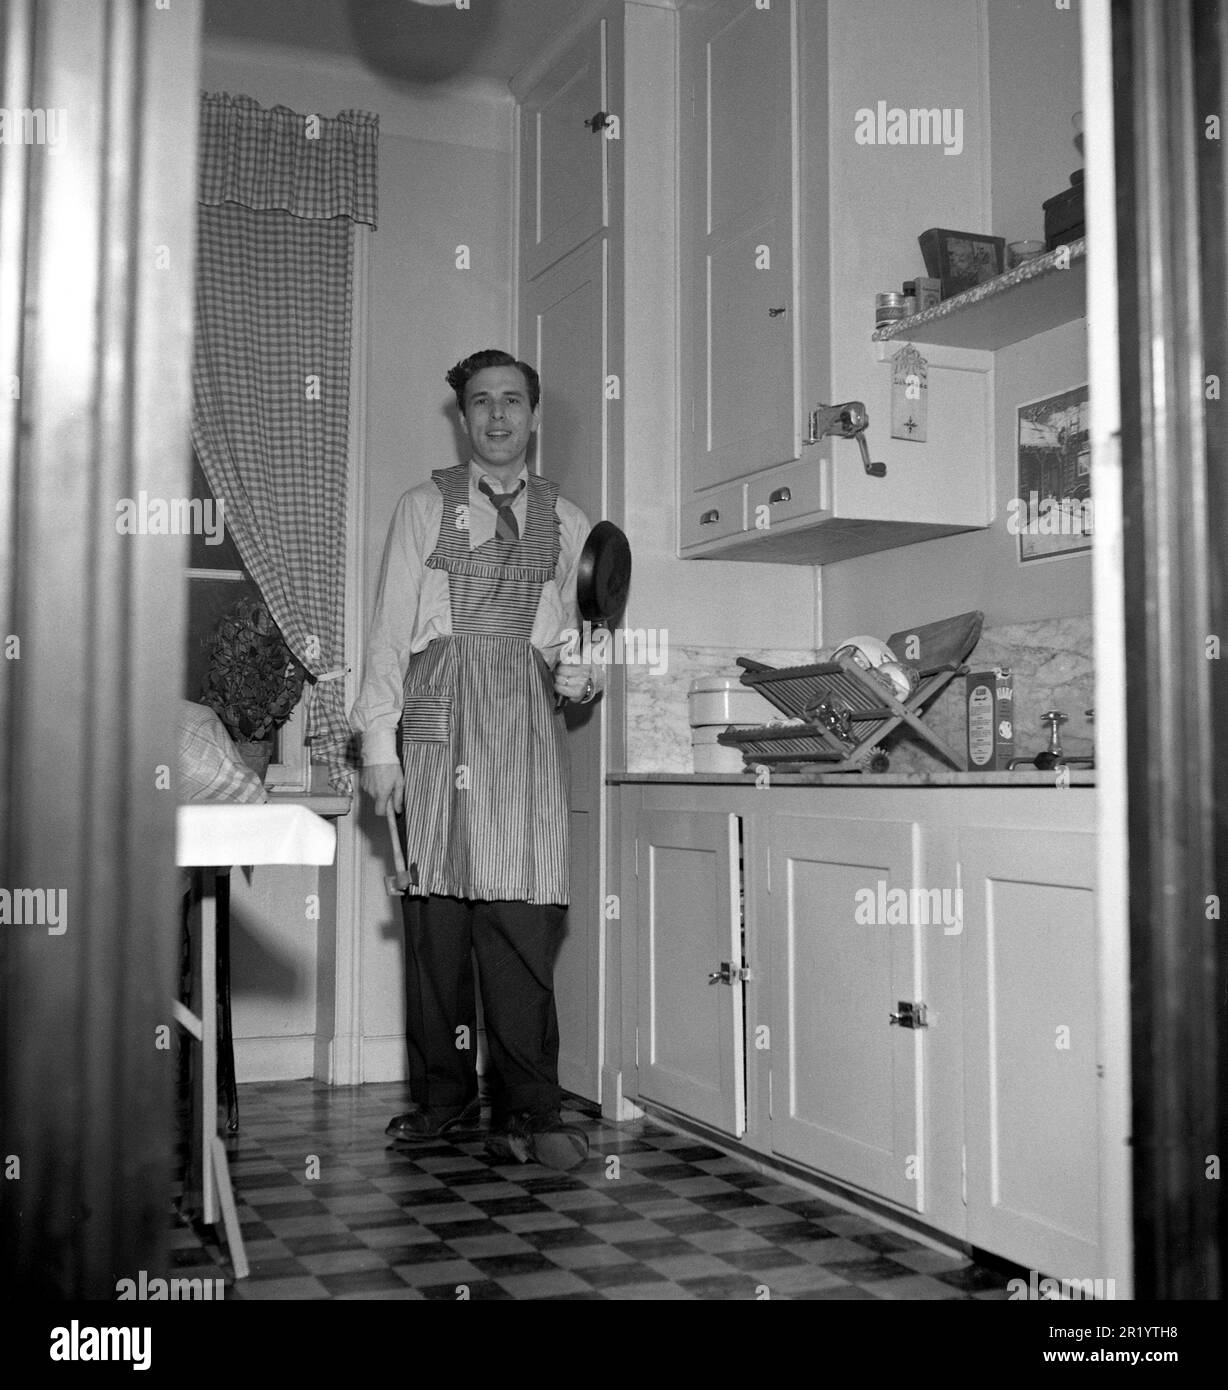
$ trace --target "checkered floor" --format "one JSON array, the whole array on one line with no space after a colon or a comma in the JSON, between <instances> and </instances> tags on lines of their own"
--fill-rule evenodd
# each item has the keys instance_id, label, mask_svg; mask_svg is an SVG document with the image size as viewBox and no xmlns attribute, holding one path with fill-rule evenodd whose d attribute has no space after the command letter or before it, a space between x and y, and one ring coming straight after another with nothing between
<instances>
[{"instance_id":1,"label":"checkered floor","mask_svg":"<svg viewBox=\"0 0 1228 1390\"><path fill-rule=\"evenodd\" d=\"M591 1159L573 1174L488 1158L480 1141L403 1147L384 1138L383 1127L405 1101L399 1083L335 1089L308 1080L240 1086L241 1133L227 1145L251 1275L236 1283L215 1231L174 1215L170 1250L176 1277L226 1278L225 1298L236 1299L752 1300L756 1299L917 1300L1005 1299L1007 1275L929 1247L759 1173L712 1148L649 1119L612 1126L587 1102L571 1101L563 1115L589 1133Z\"/></svg>"}]
</instances>

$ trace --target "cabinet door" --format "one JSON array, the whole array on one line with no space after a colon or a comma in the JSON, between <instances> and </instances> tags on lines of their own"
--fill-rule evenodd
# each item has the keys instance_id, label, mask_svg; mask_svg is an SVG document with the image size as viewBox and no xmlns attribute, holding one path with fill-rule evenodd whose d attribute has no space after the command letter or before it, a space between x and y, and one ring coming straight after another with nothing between
<instances>
[{"instance_id":1,"label":"cabinet door","mask_svg":"<svg viewBox=\"0 0 1228 1390\"><path fill-rule=\"evenodd\" d=\"M898 920L913 879L913 825L908 822L867 822L778 815L770 818L768 902L756 902L755 922L771 932L771 1075L772 1147L780 1155L917 1210L924 1210L922 1136L919 1107L925 1032L892 1026L889 1017L899 1002L919 999L921 932L942 929Z\"/></svg>"},{"instance_id":2,"label":"cabinet door","mask_svg":"<svg viewBox=\"0 0 1228 1390\"><path fill-rule=\"evenodd\" d=\"M639 1006L638 1059L640 1095L736 1137L745 1129L745 1095L742 982L710 983L709 976L727 962L738 968L742 963L738 818L730 813L677 811L644 813L637 822Z\"/></svg>"},{"instance_id":3,"label":"cabinet door","mask_svg":"<svg viewBox=\"0 0 1228 1390\"><path fill-rule=\"evenodd\" d=\"M965 1120L969 1241L1054 1278L1100 1278L1098 1215L1097 979L1094 904L1095 835L1087 832L977 830L960 832L960 853L964 910Z\"/></svg>"},{"instance_id":4,"label":"cabinet door","mask_svg":"<svg viewBox=\"0 0 1228 1390\"><path fill-rule=\"evenodd\" d=\"M795 363L797 334L794 250L796 224L795 155L795 16L791 0L761 10L750 0L722 0L708 9L683 13L683 108L685 117L682 204L684 351L690 403L684 402L684 445L688 475L686 493L695 494L797 456Z\"/></svg>"},{"instance_id":5,"label":"cabinet door","mask_svg":"<svg viewBox=\"0 0 1228 1390\"><path fill-rule=\"evenodd\" d=\"M535 446L537 468L593 521L600 519L608 446L604 375L607 332L606 245L604 236L576 250L534 280L522 282L520 350L538 368L543 384L542 423ZM604 837L601 756L605 701L566 708L570 770L570 851L571 901L567 931L554 969L560 1033L559 1079L565 1089L596 1100L600 1074L599 1046L601 917L600 848Z\"/></svg>"},{"instance_id":6,"label":"cabinet door","mask_svg":"<svg viewBox=\"0 0 1228 1390\"><path fill-rule=\"evenodd\" d=\"M607 93L605 73L606 21L602 21L556 61L523 101L520 110L521 268L523 277L531 279L607 226L607 130L593 130L589 122L595 114L606 111Z\"/></svg>"}]
</instances>

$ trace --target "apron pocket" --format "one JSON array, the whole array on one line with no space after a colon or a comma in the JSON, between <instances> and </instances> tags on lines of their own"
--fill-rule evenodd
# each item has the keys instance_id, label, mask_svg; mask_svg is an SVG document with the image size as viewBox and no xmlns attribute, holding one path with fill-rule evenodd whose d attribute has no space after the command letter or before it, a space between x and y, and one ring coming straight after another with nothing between
<instances>
[{"instance_id":1,"label":"apron pocket","mask_svg":"<svg viewBox=\"0 0 1228 1390\"><path fill-rule=\"evenodd\" d=\"M450 738L451 724L452 700L446 696L408 692L405 696L401 723L402 739L407 742L448 742Z\"/></svg>"}]
</instances>

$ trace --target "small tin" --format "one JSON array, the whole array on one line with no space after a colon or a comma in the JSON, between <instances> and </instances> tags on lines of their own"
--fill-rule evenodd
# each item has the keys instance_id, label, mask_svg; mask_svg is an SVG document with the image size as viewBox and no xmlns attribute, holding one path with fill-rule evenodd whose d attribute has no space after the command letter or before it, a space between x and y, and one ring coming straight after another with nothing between
<instances>
[{"instance_id":1,"label":"small tin","mask_svg":"<svg viewBox=\"0 0 1228 1390\"><path fill-rule=\"evenodd\" d=\"M876 327L881 327L889 323L895 322L907 316L907 312L905 296L901 293L895 292L884 292L876 294L875 301Z\"/></svg>"}]
</instances>

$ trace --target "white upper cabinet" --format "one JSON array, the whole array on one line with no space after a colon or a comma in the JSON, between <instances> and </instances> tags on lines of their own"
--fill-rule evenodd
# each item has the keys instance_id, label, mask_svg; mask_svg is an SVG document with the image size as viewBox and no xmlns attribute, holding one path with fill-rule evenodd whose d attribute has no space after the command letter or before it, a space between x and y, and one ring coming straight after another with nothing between
<instances>
[{"instance_id":1,"label":"white upper cabinet","mask_svg":"<svg viewBox=\"0 0 1228 1390\"><path fill-rule=\"evenodd\" d=\"M521 181L520 240L522 277L530 280L608 226L607 145L617 128L610 123L618 114L609 112L605 60L607 26L605 20L589 28L526 95L519 108Z\"/></svg>"},{"instance_id":2,"label":"white upper cabinet","mask_svg":"<svg viewBox=\"0 0 1228 1390\"><path fill-rule=\"evenodd\" d=\"M891 438L891 367L884 345L873 343L875 294L924 271L916 236L931 225L981 228L988 216L984 15L979 0L952 0L940 17L908 0L803 0L693 0L681 12L681 469L679 543L682 556L819 564L988 525L993 519L992 354L923 347L928 364L928 435L924 442ZM961 150L865 144L866 119L884 100L888 107L949 106L960 111ZM809 443L811 410L851 400L865 404L870 458L886 465L885 477L868 474L856 440L830 435Z\"/></svg>"},{"instance_id":3,"label":"white upper cabinet","mask_svg":"<svg viewBox=\"0 0 1228 1390\"><path fill-rule=\"evenodd\" d=\"M792 6L783 2L765 11L739 0L684 17L682 112L685 123L683 265L684 332L689 343L691 402L684 416L684 438L692 491L704 491L745 475L747 457L782 463L797 456L794 423L796 305L793 255L796 221L793 124L794 52Z\"/></svg>"}]
</instances>

